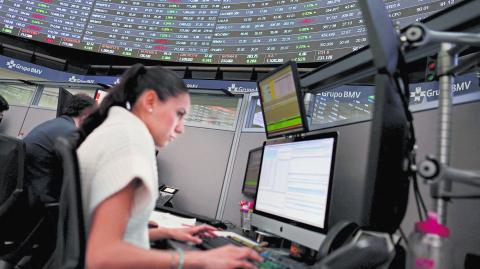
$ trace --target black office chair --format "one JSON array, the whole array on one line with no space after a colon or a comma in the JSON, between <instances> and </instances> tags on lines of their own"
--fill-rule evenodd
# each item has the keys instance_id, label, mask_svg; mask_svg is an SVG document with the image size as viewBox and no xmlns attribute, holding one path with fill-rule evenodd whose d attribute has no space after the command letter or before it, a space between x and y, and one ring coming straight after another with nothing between
<instances>
[{"instance_id":1,"label":"black office chair","mask_svg":"<svg viewBox=\"0 0 480 269\"><path fill-rule=\"evenodd\" d=\"M16 264L23 258L29 255L39 230L43 221L34 218L29 204L28 193L24 186L24 175L25 145L22 140L0 134L0 268L7 268Z\"/></svg>"},{"instance_id":2,"label":"black office chair","mask_svg":"<svg viewBox=\"0 0 480 269\"><path fill-rule=\"evenodd\" d=\"M85 265L86 234L85 230L82 206L81 187L77 157L75 149L67 139L62 138L58 138L55 145L55 149L61 164L61 174L63 181L59 204L59 212L56 247L54 252L43 269L83 269Z\"/></svg>"},{"instance_id":3,"label":"black office chair","mask_svg":"<svg viewBox=\"0 0 480 269\"><path fill-rule=\"evenodd\" d=\"M25 146L22 140L0 134L0 238L3 240L8 239L12 239L11 220L12 217L18 217L18 212L15 212L14 207L18 206L19 201L21 201L25 194L23 181L24 177Z\"/></svg>"}]
</instances>

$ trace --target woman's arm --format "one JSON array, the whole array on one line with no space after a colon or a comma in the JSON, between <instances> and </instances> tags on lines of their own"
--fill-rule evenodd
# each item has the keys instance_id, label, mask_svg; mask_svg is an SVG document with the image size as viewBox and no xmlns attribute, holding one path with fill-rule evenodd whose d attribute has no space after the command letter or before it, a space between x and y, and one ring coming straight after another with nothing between
<instances>
[{"instance_id":1,"label":"woman's arm","mask_svg":"<svg viewBox=\"0 0 480 269\"><path fill-rule=\"evenodd\" d=\"M115 268L169 268L178 264L178 255L174 252L143 249L124 241L123 238L130 215L135 189L135 185L133 182L104 201L95 209L92 218L92 222L87 242L86 261L88 269L104 268L102 269ZM191 267L202 267L198 264L192 264Z\"/></svg>"},{"instance_id":2,"label":"woman's arm","mask_svg":"<svg viewBox=\"0 0 480 269\"><path fill-rule=\"evenodd\" d=\"M179 256L176 252L168 251L142 249L124 241L123 238L130 215L135 189L133 182L104 201L95 209L92 218L92 222L87 242L86 260L87 268L92 269L111 269L134 268L138 269L149 268L178 268L179 260ZM183 263L183 268L222 268L227 269L232 268L256 268L246 259L260 261L261 257L252 249L229 246L213 250L201 252L199 251L185 252Z\"/></svg>"},{"instance_id":3,"label":"woman's arm","mask_svg":"<svg viewBox=\"0 0 480 269\"><path fill-rule=\"evenodd\" d=\"M209 225L203 224L204 225L192 226L187 226L180 228L167 228L161 227L153 228L149 229L149 237L151 241L162 239L173 239L181 241L190 242L196 244L202 243L201 238L208 237L217 237L214 233L217 229Z\"/></svg>"}]
</instances>

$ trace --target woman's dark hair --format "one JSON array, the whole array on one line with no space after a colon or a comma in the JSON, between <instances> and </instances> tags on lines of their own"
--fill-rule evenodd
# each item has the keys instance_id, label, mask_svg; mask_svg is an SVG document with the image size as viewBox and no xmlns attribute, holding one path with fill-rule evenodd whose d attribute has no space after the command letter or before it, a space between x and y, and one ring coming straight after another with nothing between
<instances>
[{"instance_id":1,"label":"woman's dark hair","mask_svg":"<svg viewBox=\"0 0 480 269\"><path fill-rule=\"evenodd\" d=\"M135 64L123 73L120 79L120 83L111 88L108 95L104 98L98 108L84 120L78 131L78 137L76 143L77 148L83 142L88 135L106 119L110 107L115 106L120 106L129 109L127 103L133 107L137 99L145 90L150 89L154 90L161 101L165 101L170 98L183 93L188 93L188 89L181 79L172 71L163 68L159 66L146 68L143 64Z\"/></svg>"}]
</instances>

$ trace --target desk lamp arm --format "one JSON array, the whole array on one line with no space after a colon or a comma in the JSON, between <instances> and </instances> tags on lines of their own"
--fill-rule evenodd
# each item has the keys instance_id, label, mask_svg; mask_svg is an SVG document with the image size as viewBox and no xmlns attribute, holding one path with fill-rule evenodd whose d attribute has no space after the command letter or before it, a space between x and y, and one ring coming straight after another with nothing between
<instances>
[{"instance_id":1,"label":"desk lamp arm","mask_svg":"<svg viewBox=\"0 0 480 269\"><path fill-rule=\"evenodd\" d=\"M431 195L435 200L435 208L441 223L446 223L446 200L454 197L450 195L452 181L457 181L468 184L476 182L476 176L468 172L448 167L449 163L451 132L451 118L452 96L451 89L454 82L454 78L455 72L466 70L465 64L458 64L458 54L464 50L469 46L480 46L480 34L437 31L430 29L423 24L419 23L415 23L408 27L400 38L406 47L420 47L432 43L440 43L440 48L438 54L438 64L439 90L440 94L439 99L439 133L437 145L438 149L438 159L435 163L431 159L425 161L420 169L420 174L425 173L425 169L429 166L432 170L438 162L437 170L443 172L433 173L434 182L431 186ZM478 61L470 59L466 64L471 65L477 64Z\"/></svg>"}]
</instances>

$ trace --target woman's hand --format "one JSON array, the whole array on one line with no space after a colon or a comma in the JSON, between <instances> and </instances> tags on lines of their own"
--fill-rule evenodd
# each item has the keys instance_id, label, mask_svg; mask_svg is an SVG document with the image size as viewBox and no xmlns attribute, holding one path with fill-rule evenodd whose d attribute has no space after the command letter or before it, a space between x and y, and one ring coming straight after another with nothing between
<instances>
[{"instance_id":1,"label":"woman's hand","mask_svg":"<svg viewBox=\"0 0 480 269\"><path fill-rule=\"evenodd\" d=\"M195 244L199 244L202 242L201 237L217 237L213 232L218 229L205 224L197 226L191 226L183 228L172 228L168 229L169 238L181 241L190 242Z\"/></svg>"},{"instance_id":2,"label":"woman's hand","mask_svg":"<svg viewBox=\"0 0 480 269\"><path fill-rule=\"evenodd\" d=\"M228 269L242 268L249 269L254 269L258 268L252 262L262 262L263 259L257 252L250 248L244 247L239 247L231 245L197 253L191 253L195 255L197 254L202 256L200 257L192 258L201 260L203 262L199 266L205 269L219 269L217 268Z\"/></svg>"}]
</instances>

